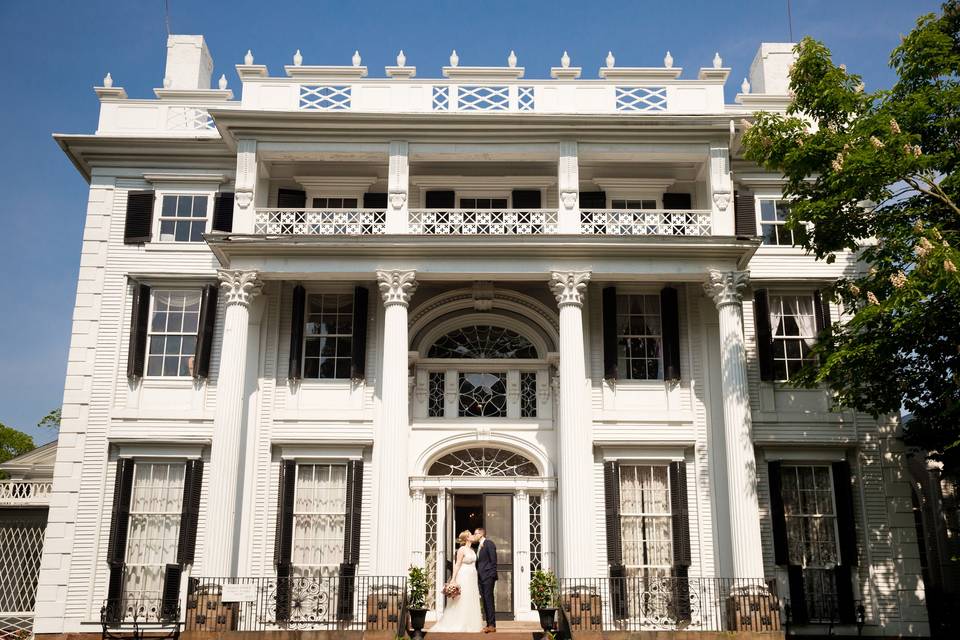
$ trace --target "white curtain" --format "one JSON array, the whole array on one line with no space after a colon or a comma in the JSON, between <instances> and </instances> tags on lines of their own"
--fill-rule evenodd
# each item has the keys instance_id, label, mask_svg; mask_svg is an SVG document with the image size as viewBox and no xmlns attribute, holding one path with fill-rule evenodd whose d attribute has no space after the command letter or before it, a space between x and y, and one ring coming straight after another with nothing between
<instances>
[{"instance_id":1,"label":"white curtain","mask_svg":"<svg viewBox=\"0 0 960 640\"><path fill-rule=\"evenodd\" d=\"M662 465L622 465L620 469L621 487L621 527L624 564L628 567L668 567L673 565L672 553L670 492L667 467Z\"/></svg>"},{"instance_id":2,"label":"white curtain","mask_svg":"<svg viewBox=\"0 0 960 640\"><path fill-rule=\"evenodd\" d=\"M769 301L769 318L771 333L772 336L777 337L782 335L782 330L780 330L780 324L782 317L782 301L784 298L780 296L770 296Z\"/></svg>"},{"instance_id":3,"label":"white curtain","mask_svg":"<svg viewBox=\"0 0 960 640\"><path fill-rule=\"evenodd\" d=\"M127 569L125 587L128 597L152 599L159 598L163 587L165 565L176 561L184 482L185 463L139 463L135 465L130 511L126 558Z\"/></svg>"},{"instance_id":4,"label":"white curtain","mask_svg":"<svg viewBox=\"0 0 960 640\"><path fill-rule=\"evenodd\" d=\"M337 575L339 565L343 560L346 505L346 466L339 464L306 464L298 465L294 512L294 534L292 560L295 575L305 577L324 577Z\"/></svg>"}]
</instances>

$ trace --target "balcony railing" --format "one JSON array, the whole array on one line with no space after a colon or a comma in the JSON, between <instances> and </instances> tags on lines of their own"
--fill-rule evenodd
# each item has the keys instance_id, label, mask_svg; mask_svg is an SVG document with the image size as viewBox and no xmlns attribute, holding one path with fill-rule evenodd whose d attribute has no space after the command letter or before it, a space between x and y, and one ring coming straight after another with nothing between
<instances>
[{"instance_id":1,"label":"balcony railing","mask_svg":"<svg viewBox=\"0 0 960 640\"><path fill-rule=\"evenodd\" d=\"M710 236L712 231L711 210L668 210L646 209L638 210L616 209L603 209L599 210L581 210L580 233L588 235L631 236Z\"/></svg>"},{"instance_id":2,"label":"balcony railing","mask_svg":"<svg viewBox=\"0 0 960 640\"><path fill-rule=\"evenodd\" d=\"M47 505L49 501L52 488L52 481L46 480L0 480L0 506Z\"/></svg>"},{"instance_id":3,"label":"balcony railing","mask_svg":"<svg viewBox=\"0 0 960 640\"><path fill-rule=\"evenodd\" d=\"M410 209L409 233L425 235L474 235L497 236L534 235L556 234L559 232L558 223L558 212L554 209L448 209L444 210L432 209Z\"/></svg>"},{"instance_id":4,"label":"balcony railing","mask_svg":"<svg viewBox=\"0 0 960 640\"><path fill-rule=\"evenodd\" d=\"M386 211L381 209L255 209L254 233L269 235L339 235L354 236L383 234L386 230Z\"/></svg>"}]
</instances>

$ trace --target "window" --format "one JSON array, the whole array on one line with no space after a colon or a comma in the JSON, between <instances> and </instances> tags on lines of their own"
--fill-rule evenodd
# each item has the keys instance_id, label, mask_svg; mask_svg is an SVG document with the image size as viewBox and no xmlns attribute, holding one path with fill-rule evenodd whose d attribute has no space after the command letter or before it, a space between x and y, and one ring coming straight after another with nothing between
<instances>
[{"instance_id":1,"label":"window","mask_svg":"<svg viewBox=\"0 0 960 640\"><path fill-rule=\"evenodd\" d=\"M460 372L459 377L459 409L458 416L463 417L507 417L506 377L506 373L468 373Z\"/></svg>"},{"instance_id":2,"label":"window","mask_svg":"<svg viewBox=\"0 0 960 640\"><path fill-rule=\"evenodd\" d=\"M533 418L537 417L537 376L536 372L520 372L520 418Z\"/></svg>"},{"instance_id":3,"label":"window","mask_svg":"<svg viewBox=\"0 0 960 640\"><path fill-rule=\"evenodd\" d=\"M137 462L134 467L125 562L126 566L124 590L126 597L132 600L144 599L155 600L160 597L164 582L165 565L177 562L177 551L184 489L185 467L183 462Z\"/></svg>"},{"instance_id":4,"label":"window","mask_svg":"<svg viewBox=\"0 0 960 640\"><path fill-rule=\"evenodd\" d=\"M671 505L668 467L663 465L620 465L620 489L621 533L623 549L623 560L628 576L645 577L669 576L673 564Z\"/></svg>"},{"instance_id":5,"label":"window","mask_svg":"<svg viewBox=\"0 0 960 640\"><path fill-rule=\"evenodd\" d=\"M312 207L320 209L340 209L338 208L354 209L358 207L358 198L330 197L316 197L312 199Z\"/></svg>"},{"instance_id":6,"label":"window","mask_svg":"<svg viewBox=\"0 0 960 640\"><path fill-rule=\"evenodd\" d=\"M809 358L809 353L816 341L817 331L815 317L813 295L772 295L769 297L770 323L773 340L773 352L774 378L779 381L786 381L799 370Z\"/></svg>"},{"instance_id":7,"label":"window","mask_svg":"<svg viewBox=\"0 0 960 640\"><path fill-rule=\"evenodd\" d=\"M443 417L445 413L445 372L429 372L428 377L428 417Z\"/></svg>"},{"instance_id":8,"label":"window","mask_svg":"<svg viewBox=\"0 0 960 640\"><path fill-rule=\"evenodd\" d=\"M507 198L460 198L460 203L459 207L463 209L507 209Z\"/></svg>"},{"instance_id":9,"label":"window","mask_svg":"<svg viewBox=\"0 0 960 640\"><path fill-rule=\"evenodd\" d=\"M160 240L164 242L203 242L202 234L207 230L209 195L164 195L162 199L160 218Z\"/></svg>"},{"instance_id":10,"label":"window","mask_svg":"<svg viewBox=\"0 0 960 640\"><path fill-rule=\"evenodd\" d=\"M631 295L617 295L617 317L618 369L622 378L638 380L657 380L663 378L662 361L662 339L659 295Z\"/></svg>"},{"instance_id":11,"label":"window","mask_svg":"<svg viewBox=\"0 0 960 640\"><path fill-rule=\"evenodd\" d=\"M792 246L794 242L794 233L785 227L785 223L789 214L789 202L781 199L760 199L761 233L763 237L763 244Z\"/></svg>"},{"instance_id":12,"label":"window","mask_svg":"<svg viewBox=\"0 0 960 640\"><path fill-rule=\"evenodd\" d=\"M325 293L308 296L307 304L305 330L304 368L303 377L309 379L349 379L351 374L353 309L353 294L341 294Z\"/></svg>"},{"instance_id":13,"label":"window","mask_svg":"<svg viewBox=\"0 0 960 640\"><path fill-rule=\"evenodd\" d=\"M611 209L626 209L630 210L653 209L657 209L657 201L654 199L613 199L611 202Z\"/></svg>"},{"instance_id":14,"label":"window","mask_svg":"<svg viewBox=\"0 0 960 640\"><path fill-rule=\"evenodd\" d=\"M514 331L500 327L483 325L465 327L454 330L437 339L426 354L428 358L468 359L536 359L538 355L535 347L528 339Z\"/></svg>"},{"instance_id":15,"label":"window","mask_svg":"<svg viewBox=\"0 0 960 640\"><path fill-rule=\"evenodd\" d=\"M161 290L153 292L148 339L147 376L166 377L184 377L193 375L193 370L201 303L201 291Z\"/></svg>"},{"instance_id":16,"label":"window","mask_svg":"<svg viewBox=\"0 0 960 640\"><path fill-rule=\"evenodd\" d=\"M347 468L345 464L298 464L295 491L293 519L293 549L291 559L294 577L320 578L337 576L344 557L344 533L346 517L346 502Z\"/></svg>"}]
</instances>

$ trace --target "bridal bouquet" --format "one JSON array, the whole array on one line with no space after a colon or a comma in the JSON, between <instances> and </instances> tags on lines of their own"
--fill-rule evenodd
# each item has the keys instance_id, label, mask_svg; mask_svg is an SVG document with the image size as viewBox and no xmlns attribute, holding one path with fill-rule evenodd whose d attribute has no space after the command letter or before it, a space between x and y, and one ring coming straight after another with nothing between
<instances>
[{"instance_id":1,"label":"bridal bouquet","mask_svg":"<svg viewBox=\"0 0 960 640\"><path fill-rule=\"evenodd\" d=\"M461 591L459 584L452 583L445 586L443 590L444 595L449 598L456 598L460 595Z\"/></svg>"}]
</instances>

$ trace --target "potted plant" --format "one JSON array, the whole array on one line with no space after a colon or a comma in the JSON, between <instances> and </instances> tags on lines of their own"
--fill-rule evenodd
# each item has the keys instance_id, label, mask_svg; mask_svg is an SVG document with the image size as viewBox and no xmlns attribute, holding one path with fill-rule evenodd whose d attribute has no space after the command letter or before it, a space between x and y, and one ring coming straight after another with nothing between
<instances>
[{"instance_id":1,"label":"potted plant","mask_svg":"<svg viewBox=\"0 0 960 640\"><path fill-rule=\"evenodd\" d=\"M426 601L428 590L428 583L426 574L423 568L411 565L408 576L408 608L410 619L410 625L413 631L413 639L423 639L423 629L427 612Z\"/></svg>"},{"instance_id":2,"label":"potted plant","mask_svg":"<svg viewBox=\"0 0 960 640\"><path fill-rule=\"evenodd\" d=\"M541 627L545 632L549 633L556 628L556 607L559 589L556 575L551 571L538 570L531 575L530 588L531 603L539 613Z\"/></svg>"}]
</instances>

